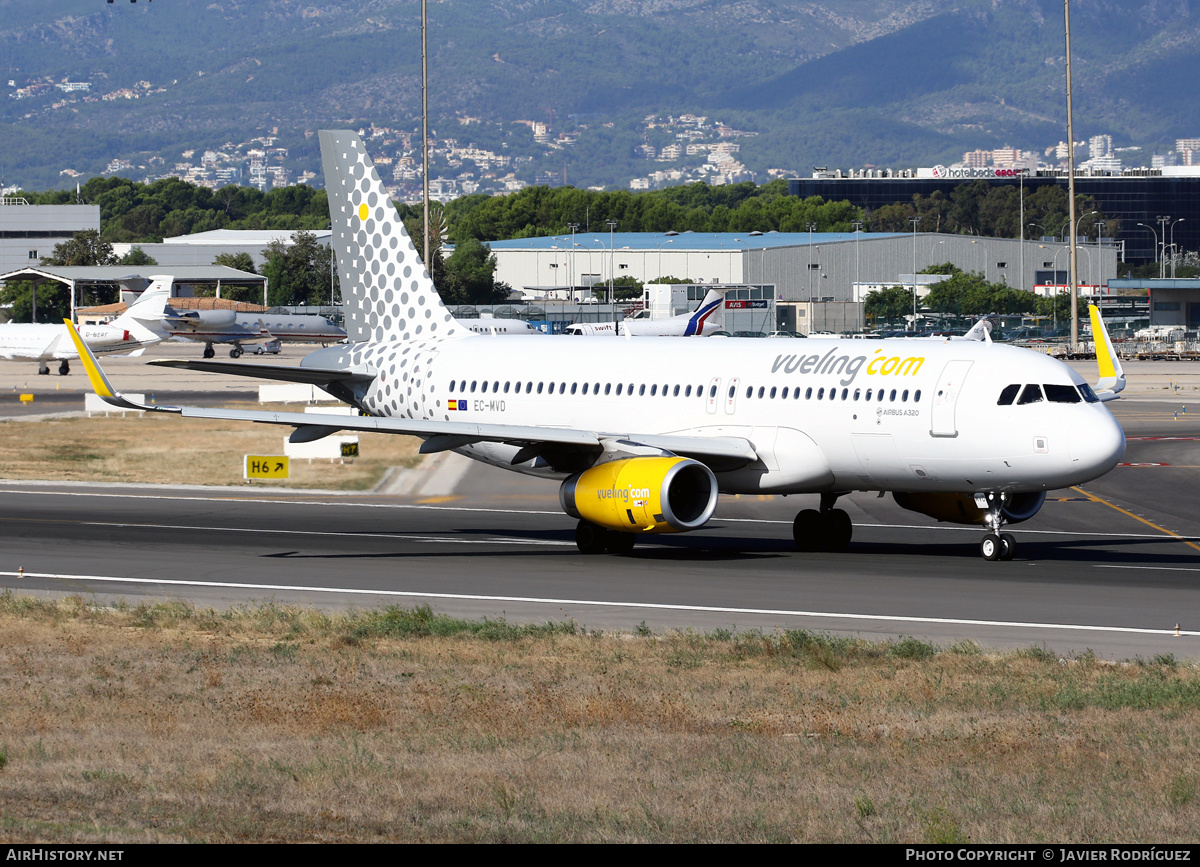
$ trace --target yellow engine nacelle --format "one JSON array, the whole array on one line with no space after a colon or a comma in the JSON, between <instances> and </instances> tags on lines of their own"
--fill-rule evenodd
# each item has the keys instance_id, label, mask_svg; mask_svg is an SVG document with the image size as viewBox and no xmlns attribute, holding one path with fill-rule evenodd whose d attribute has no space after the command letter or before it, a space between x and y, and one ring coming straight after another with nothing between
<instances>
[{"instance_id":1,"label":"yellow engine nacelle","mask_svg":"<svg viewBox=\"0 0 1200 867\"><path fill-rule=\"evenodd\" d=\"M955 493L927 493L893 492L893 499L902 508L935 518L940 521L965 524L984 525L987 512L976 505L973 494ZM1001 511L1007 523L1019 523L1032 517L1039 511L1045 500L1045 492L1025 492L1011 495Z\"/></svg>"},{"instance_id":2,"label":"yellow engine nacelle","mask_svg":"<svg viewBox=\"0 0 1200 867\"><path fill-rule=\"evenodd\" d=\"M635 533L681 532L698 528L711 518L717 503L718 487L715 477L708 467L694 460L677 457L634 457L600 464L565 480L560 488L560 503L567 514L611 530Z\"/></svg>"}]
</instances>

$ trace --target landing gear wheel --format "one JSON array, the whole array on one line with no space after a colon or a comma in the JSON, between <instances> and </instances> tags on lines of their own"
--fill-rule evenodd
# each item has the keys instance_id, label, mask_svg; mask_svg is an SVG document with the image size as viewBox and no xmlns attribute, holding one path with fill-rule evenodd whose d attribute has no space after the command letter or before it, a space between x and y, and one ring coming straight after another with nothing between
<instances>
[{"instance_id":1,"label":"landing gear wheel","mask_svg":"<svg viewBox=\"0 0 1200 867\"><path fill-rule=\"evenodd\" d=\"M798 513L793 524L793 538L799 551L808 552L821 550L822 545L821 530L821 516L819 512L813 509L806 509Z\"/></svg>"},{"instance_id":2,"label":"landing gear wheel","mask_svg":"<svg viewBox=\"0 0 1200 867\"><path fill-rule=\"evenodd\" d=\"M59 375L65 375L69 374L70 367L68 361L64 359L65 360L61 360L58 370Z\"/></svg>"},{"instance_id":3,"label":"landing gear wheel","mask_svg":"<svg viewBox=\"0 0 1200 867\"><path fill-rule=\"evenodd\" d=\"M618 556L627 556L631 555L634 547L636 538L634 534L614 531L608 531L607 549L610 554Z\"/></svg>"},{"instance_id":4,"label":"landing gear wheel","mask_svg":"<svg viewBox=\"0 0 1200 867\"><path fill-rule=\"evenodd\" d=\"M215 351L211 345L206 345L206 346L203 352L203 358L208 359L215 357Z\"/></svg>"},{"instance_id":5,"label":"landing gear wheel","mask_svg":"<svg viewBox=\"0 0 1200 867\"><path fill-rule=\"evenodd\" d=\"M839 509L835 509L823 515L825 549L832 552L844 552L848 550L853 534L853 525L846 511Z\"/></svg>"},{"instance_id":6,"label":"landing gear wheel","mask_svg":"<svg viewBox=\"0 0 1200 867\"><path fill-rule=\"evenodd\" d=\"M587 521L580 520L576 529L575 538L577 546L581 553L592 555L601 554L605 552L608 542L608 531Z\"/></svg>"},{"instance_id":7,"label":"landing gear wheel","mask_svg":"<svg viewBox=\"0 0 1200 867\"><path fill-rule=\"evenodd\" d=\"M243 349L235 347L229 351L229 356L235 359L239 358L243 353Z\"/></svg>"},{"instance_id":8,"label":"landing gear wheel","mask_svg":"<svg viewBox=\"0 0 1200 867\"><path fill-rule=\"evenodd\" d=\"M981 552L983 557L989 561L994 561L1000 559L1003 551L1003 543L1000 537L994 533L988 533L984 537L981 543Z\"/></svg>"},{"instance_id":9,"label":"landing gear wheel","mask_svg":"<svg viewBox=\"0 0 1200 867\"><path fill-rule=\"evenodd\" d=\"M1014 535L1007 533L1001 533L1000 538L1002 549L999 559L1003 561L1011 561L1015 555L1016 549L1016 541Z\"/></svg>"},{"instance_id":10,"label":"landing gear wheel","mask_svg":"<svg viewBox=\"0 0 1200 867\"><path fill-rule=\"evenodd\" d=\"M49 367L44 363L39 364L38 375L49 375Z\"/></svg>"}]
</instances>

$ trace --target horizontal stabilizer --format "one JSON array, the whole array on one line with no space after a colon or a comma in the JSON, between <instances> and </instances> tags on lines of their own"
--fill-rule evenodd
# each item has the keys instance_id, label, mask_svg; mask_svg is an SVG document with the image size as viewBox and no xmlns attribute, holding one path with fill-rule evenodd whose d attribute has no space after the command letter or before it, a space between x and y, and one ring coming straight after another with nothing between
<instances>
[{"instance_id":1,"label":"horizontal stabilizer","mask_svg":"<svg viewBox=\"0 0 1200 867\"><path fill-rule=\"evenodd\" d=\"M322 386L333 383L369 383L375 378L375 374L361 371L241 363L206 360L156 360L148 363L158 366L249 377Z\"/></svg>"}]
</instances>

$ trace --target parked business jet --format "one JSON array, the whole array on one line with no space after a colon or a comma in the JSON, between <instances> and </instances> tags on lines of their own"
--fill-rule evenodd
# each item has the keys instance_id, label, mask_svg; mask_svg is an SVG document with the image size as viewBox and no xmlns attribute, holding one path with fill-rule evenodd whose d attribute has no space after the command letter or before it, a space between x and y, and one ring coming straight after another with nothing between
<instances>
[{"instance_id":1,"label":"parked business jet","mask_svg":"<svg viewBox=\"0 0 1200 867\"><path fill-rule=\"evenodd\" d=\"M491 336L514 335L539 335L544 333L526 320L502 318L455 318L457 322L473 333Z\"/></svg>"},{"instance_id":2,"label":"parked business jet","mask_svg":"<svg viewBox=\"0 0 1200 867\"><path fill-rule=\"evenodd\" d=\"M322 131L320 137L350 342L311 353L295 368L203 361L160 361L156 364L316 384L366 414L351 416L139 405L115 392L92 357L87 362L94 389L112 405L191 416L290 425L295 443L315 440L344 429L415 435L423 439L422 453L452 450L494 466L559 481L562 509L577 519L576 543L584 553L628 553L639 535L697 530L712 518L719 494L817 494L820 506L797 514L792 532L800 550L846 550L854 532L848 514L834 505L841 495L858 490L889 492L905 508L942 520L983 525L982 555L989 560L1012 558L1017 544L1002 527L1034 517L1050 490L1084 483L1113 469L1125 450L1123 431L1101 400L1116 397L1125 379L1097 313L1091 313L1101 360L1100 396L1071 368L1040 353L981 341L862 341L811 338L793 350L775 341L633 340L611 344L515 337L496 342L468 332L444 308L360 139L355 133Z\"/></svg>"},{"instance_id":3,"label":"parked business jet","mask_svg":"<svg viewBox=\"0 0 1200 867\"><path fill-rule=\"evenodd\" d=\"M259 344L256 351L278 353L283 342L335 343L346 339L346 332L324 317L315 314L255 313L236 312L230 309L195 310L178 310L168 306L156 328L165 337L183 338L204 343L203 358L212 358L215 354L214 343L231 344L230 357L237 359L246 351L243 344Z\"/></svg>"},{"instance_id":4,"label":"parked business jet","mask_svg":"<svg viewBox=\"0 0 1200 867\"><path fill-rule=\"evenodd\" d=\"M159 319L169 296L170 278L152 277L151 284L125 313L105 325L82 325L78 330L85 342L97 353L138 353L147 346L159 342L162 338L147 325ZM48 323L0 323L0 358L38 361L40 375L49 375L48 361L59 360L58 374L69 374L69 360L79 357L67 328L63 325Z\"/></svg>"},{"instance_id":5,"label":"parked business jet","mask_svg":"<svg viewBox=\"0 0 1200 867\"><path fill-rule=\"evenodd\" d=\"M660 337L705 336L722 328L724 319L724 294L715 290L710 290L694 311L663 319L626 318L620 322L578 323L568 326L564 332L569 335L588 336L602 335L619 336L656 336Z\"/></svg>"}]
</instances>

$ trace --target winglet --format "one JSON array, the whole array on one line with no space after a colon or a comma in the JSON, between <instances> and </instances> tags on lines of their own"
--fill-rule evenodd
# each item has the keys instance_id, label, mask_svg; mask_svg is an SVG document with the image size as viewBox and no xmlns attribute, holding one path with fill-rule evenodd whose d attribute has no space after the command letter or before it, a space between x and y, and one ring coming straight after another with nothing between
<instances>
[{"instance_id":1,"label":"winglet","mask_svg":"<svg viewBox=\"0 0 1200 867\"><path fill-rule=\"evenodd\" d=\"M1099 379L1095 388L1097 395L1103 400L1112 400L1126 387L1126 377L1119 359L1097 307L1089 303L1089 311L1099 371Z\"/></svg>"},{"instance_id":2,"label":"winglet","mask_svg":"<svg viewBox=\"0 0 1200 867\"><path fill-rule=\"evenodd\" d=\"M69 334L87 373L93 391L106 402L112 405L128 409L143 410L154 410L160 407L141 405L128 400L115 390L100 367L94 354L79 334L74 324L68 319L63 319Z\"/></svg>"}]
</instances>

